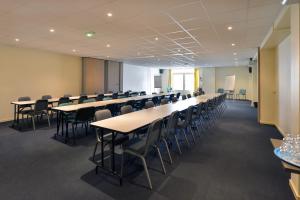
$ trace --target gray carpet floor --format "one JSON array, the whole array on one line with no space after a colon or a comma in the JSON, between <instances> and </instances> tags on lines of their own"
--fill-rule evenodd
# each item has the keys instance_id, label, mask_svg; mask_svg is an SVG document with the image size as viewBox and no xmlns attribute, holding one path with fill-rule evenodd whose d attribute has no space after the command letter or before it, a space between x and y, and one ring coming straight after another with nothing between
<instances>
[{"instance_id":1,"label":"gray carpet floor","mask_svg":"<svg viewBox=\"0 0 300 200\"><path fill-rule=\"evenodd\" d=\"M209 131L202 132L202 136L192 148L183 148L183 155L179 156L174 149L172 153L174 161L173 166L166 163L167 175L162 175L157 158L153 156L149 159L150 174L154 188L151 192L147 187L146 178L139 161L131 161L126 168L126 176L122 188L118 184L118 179L102 174L95 175L95 165L90 160L96 138L92 132L86 137L83 130L76 145L65 144L58 140L52 139L55 132L55 122L50 129L44 125L39 126L35 133L29 129L25 131L18 131L10 128L8 123L0 124L0 199L7 200L44 200L53 199L57 200L64 199L76 200L103 199L124 199L187 200L193 199L214 200L226 199L231 200L288 200L294 198L288 184L289 175L282 169L280 161L274 156L270 138L281 138L280 133L272 126L258 125L256 118L256 109L250 107L248 102L229 101L227 110L214 128ZM164 151L163 156L168 159Z\"/></svg>"}]
</instances>

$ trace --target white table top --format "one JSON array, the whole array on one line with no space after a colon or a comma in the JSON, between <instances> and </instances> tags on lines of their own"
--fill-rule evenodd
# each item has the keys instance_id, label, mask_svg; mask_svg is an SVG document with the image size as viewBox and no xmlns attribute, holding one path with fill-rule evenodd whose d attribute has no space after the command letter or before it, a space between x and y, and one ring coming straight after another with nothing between
<instances>
[{"instance_id":1,"label":"white table top","mask_svg":"<svg viewBox=\"0 0 300 200\"><path fill-rule=\"evenodd\" d=\"M55 107L51 109L64 112L73 112L81 108L92 107L100 107L105 106L110 104L114 104L125 103L131 100L139 100L143 99L152 98L156 96L161 96L165 94L153 94L155 95L151 95L137 96L124 98L116 99L101 101L91 102L87 103L70 105L67 106Z\"/></svg>"},{"instance_id":2,"label":"white table top","mask_svg":"<svg viewBox=\"0 0 300 200\"><path fill-rule=\"evenodd\" d=\"M134 112L122 115L107 119L91 123L91 125L98 128L102 128L121 133L127 134L135 130L145 126L160 118L164 118L170 115L175 111L182 111L186 109L190 106L194 106L202 102L205 102L215 97L219 96L219 94L211 94L207 95L204 95L176 102L177 103L172 103L155 107Z\"/></svg>"},{"instance_id":3,"label":"white table top","mask_svg":"<svg viewBox=\"0 0 300 200\"><path fill-rule=\"evenodd\" d=\"M11 102L11 104L18 105L34 105L36 102L36 100L32 100L28 101L15 101ZM50 103L58 102L60 98L58 98L54 97L56 98L48 99L49 104ZM71 100L77 100L81 97L79 96L73 96L68 98ZM97 94L93 94L95 95L87 95L89 99L90 98L96 98L97 96ZM112 96L112 93L107 93L103 95L106 97L108 97ZM119 93L119 95L123 95L125 93Z\"/></svg>"}]
</instances>

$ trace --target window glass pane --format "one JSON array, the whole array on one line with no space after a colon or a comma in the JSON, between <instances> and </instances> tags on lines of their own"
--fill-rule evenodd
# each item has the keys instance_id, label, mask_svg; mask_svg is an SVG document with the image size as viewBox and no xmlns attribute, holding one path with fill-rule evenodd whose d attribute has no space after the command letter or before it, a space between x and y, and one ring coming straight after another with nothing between
<instances>
[{"instance_id":1,"label":"window glass pane","mask_svg":"<svg viewBox=\"0 0 300 200\"><path fill-rule=\"evenodd\" d=\"M183 74L173 74L173 78L172 83L173 90L183 90Z\"/></svg>"},{"instance_id":2,"label":"window glass pane","mask_svg":"<svg viewBox=\"0 0 300 200\"><path fill-rule=\"evenodd\" d=\"M194 74L185 74L185 90L192 91L194 91Z\"/></svg>"}]
</instances>

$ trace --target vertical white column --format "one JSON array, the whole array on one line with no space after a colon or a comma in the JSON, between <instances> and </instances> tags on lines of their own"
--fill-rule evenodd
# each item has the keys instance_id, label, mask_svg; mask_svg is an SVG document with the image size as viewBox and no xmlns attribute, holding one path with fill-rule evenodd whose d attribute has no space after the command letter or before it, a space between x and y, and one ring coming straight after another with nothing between
<instances>
[{"instance_id":1,"label":"vertical white column","mask_svg":"<svg viewBox=\"0 0 300 200\"><path fill-rule=\"evenodd\" d=\"M291 125L291 130L293 134L299 134L299 120L300 122L299 113L300 113L299 106L300 102L299 99L300 83L299 56L299 36L300 38L299 31L299 4L293 4L295 5L291 5L291 113L290 117ZM300 200L300 176L295 174L291 174L291 177L290 184L296 198Z\"/></svg>"}]
</instances>

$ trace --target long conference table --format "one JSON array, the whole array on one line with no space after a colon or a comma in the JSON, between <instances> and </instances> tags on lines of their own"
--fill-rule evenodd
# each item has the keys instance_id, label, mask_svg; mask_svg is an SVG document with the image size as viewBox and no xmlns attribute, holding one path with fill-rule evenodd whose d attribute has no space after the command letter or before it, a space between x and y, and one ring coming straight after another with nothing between
<instances>
[{"instance_id":1,"label":"long conference table","mask_svg":"<svg viewBox=\"0 0 300 200\"><path fill-rule=\"evenodd\" d=\"M19 111L20 107L25 106L31 106L35 105L36 101L37 100L32 100L28 101L14 101L10 103L14 106L14 114L13 127L15 126L19 126ZM58 103L60 98L56 97L54 98L48 99L48 102L51 103ZM68 98L72 101L79 100L80 96L72 96ZM96 98L97 96L97 94L93 94L95 95L87 95L88 98ZM106 97L111 97L112 95L112 93L108 93L103 95Z\"/></svg>"},{"instance_id":2,"label":"long conference table","mask_svg":"<svg viewBox=\"0 0 300 200\"><path fill-rule=\"evenodd\" d=\"M221 95L222 94L208 94L200 96L196 97L193 97L189 99L178 101L177 102L159 106L130 113L91 123L92 127L98 128L102 131L100 135L102 144L101 145L101 165L96 165L96 172L99 166L100 167L105 170L110 172L113 175L119 176L120 180L120 184L122 184L122 179L116 171L115 168L115 140L116 134L129 134L134 132L139 129L147 126L157 119L162 119L167 117L171 115L175 111L181 111L185 110L190 106L195 106L201 103L207 102L208 100L212 99ZM112 132L111 165L111 169L105 168L104 163L104 148L103 144L104 138L104 131L108 131Z\"/></svg>"},{"instance_id":3,"label":"long conference table","mask_svg":"<svg viewBox=\"0 0 300 200\"><path fill-rule=\"evenodd\" d=\"M62 125L62 132L63 130L63 113L73 113L82 108L93 107L97 108L104 107L110 104L124 104L131 100L138 101L144 99L151 99L154 97L167 96L174 93L166 93L168 94L160 93L162 94L145 95L141 96L137 96L124 98L108 100L92 102L87 103L70 105L58 107L54 107L51 109L57 112L57 130L55 136L54 134L55 139L59 134L60 126L61 123ZM65 140L66 143L68 139L68 127L66 127L66 132L64 140Z\"/></svg>"}]
</instances>

